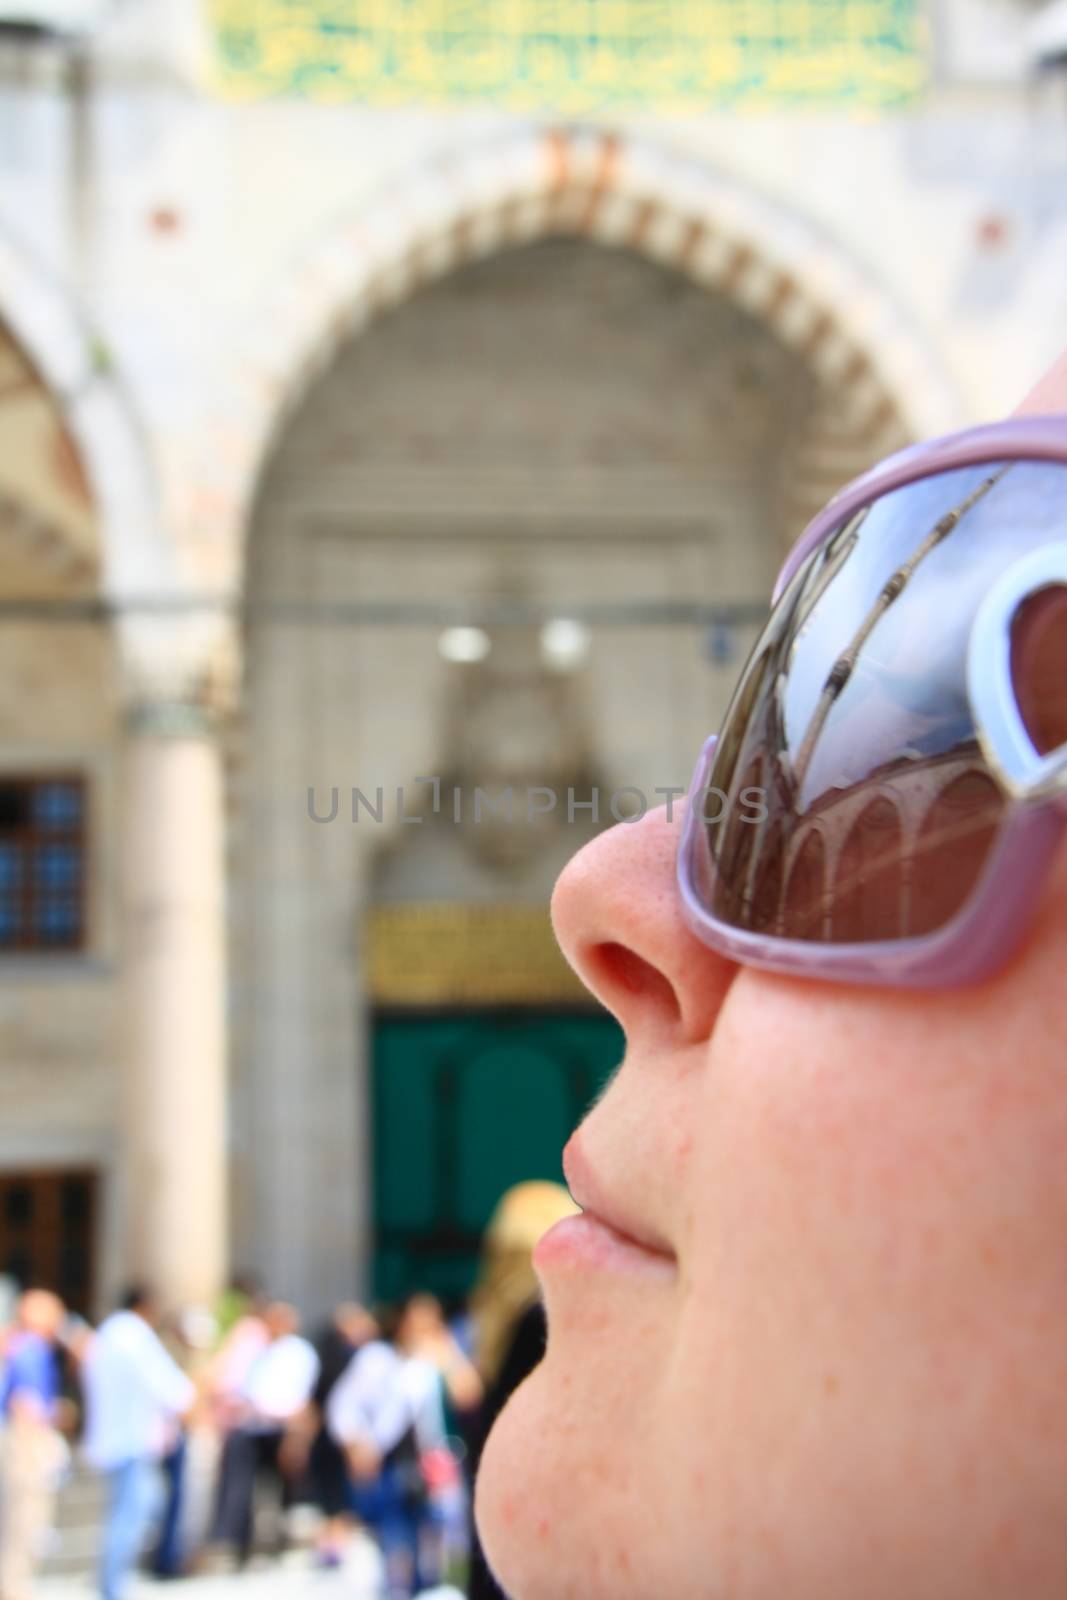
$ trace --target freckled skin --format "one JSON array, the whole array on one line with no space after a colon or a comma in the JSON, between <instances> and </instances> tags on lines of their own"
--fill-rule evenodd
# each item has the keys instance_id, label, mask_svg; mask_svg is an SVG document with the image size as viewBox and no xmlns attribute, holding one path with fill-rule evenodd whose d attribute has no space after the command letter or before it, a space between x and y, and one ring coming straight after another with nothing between
<instances>
[{"instance_id":1,"label":"freckled skin","mask_svg":"<svg viewBox=\"0 0 1067 1600\"><path fill-rule=\"evenodd\" d=\"M1067 845L1047 885L1028 942L1009 967L978 989L926 994L817 984L734 967L687 934L673 887L677 828L660 813L597 838L563 872L553 908L567 957L627 1030L626 1063L579 1135L586 1159L610 1192L640 1197L642 1215L677 1251L678 1273L657 1281L547 1270L548 1356L504 1411L489 1440L477 1489L477 1518L489 1556L512 1600L1059 1600L1067 1594ZM1035 410L1067 409L1067 359L1036 390Z\"/></svg>"}]
</instances>

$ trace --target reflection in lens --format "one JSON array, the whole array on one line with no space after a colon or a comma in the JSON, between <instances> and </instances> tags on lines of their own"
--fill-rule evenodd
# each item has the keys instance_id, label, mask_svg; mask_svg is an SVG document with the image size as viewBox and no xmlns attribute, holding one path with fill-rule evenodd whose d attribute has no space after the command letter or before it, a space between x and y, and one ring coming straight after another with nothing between
<instances>
[{"instance_id":1,"label":"reflection in lens","mask_svg":"<svg viewBox=\"0 0 1067 1600\"><path fill-rule=\"evenodd\" d=\"M757 864L753 875L751 921L758 926L779 931L780 909L783 901L782 888L782 823L780 818L761 837ZM755 833L755 824L748 823L749 831Z\"/></svg>"},{"instance_id":2,"label":"reflection in lens","mask_svg":"<svg viewBox=\"0 0 1067 1600\"><path fill-rule=\"evenodd\" d=\"M759 830L746 819L743 805L733 802L733 796L724 804L721 790L706 795L703 814L710 831L722 828L724 835L724 846L732 863L731 884L728 893L732 919L746 918L746 904L751 895L750 872L754 851L760 842ZM737 786L737 797L745 788L754 787L762 788L763 770L762 758L758 756L747 765Z\"/></svg>"},{"instance_id":3,"label":"reflection in lens","mask_svg":"<svg viewBox=\"0 0 1067 1600\"><path fill-rule=\"evenodd\" d=\"M867 803L849 829L835 865L832 904L832 938L839 942L861 942L875 938L900 936L906 917L907 884L903 875L904 855L901 822L895 805L883 796Z\"/></svg>"},{"instance_id":4,"label":"reflection in lens","mask_svg":"<svg viewBox=\"0 0 1067 1600\"><path fill-rule=\"evenodd\" d=\"M995 841L1003 809L1003 798L991 775L973 769L952 780L938 794L923 819L915 851L917 864L912 888L911 933L929 933L944 925L967 899Z\"/></svg>"},{"instance_id":5,"label":"reflection in lens","mask_svg":"<svg viewBox=\"0 0 1067 1600\"><path fill-rule=\"evenodd\" d=\"M788 874L780 923L782 934L787 937L809 940L821 940L826 902L826 872L825 853L822 836L816 829L811 829L793 858Z\"/></svg>"},{"instance_id":6,"label":"reflection in lens","mask_svg":"<svg viewBox=\"0 0 1067 1600\"><path fill-rule=\"evenodd\" d=\"M705 827L712 863L711 913L735 927L807 941L861 943L920 935L940 929L966 905L988 861L1006 805L979 748L966 688L966 654L975 612L996 577L1027 551L1063 537L1067 526L1067 469L1054 463L980 464L934 476L884 496L850 520L804 562L780 600L738 687L719 740L710 781L731 798L724 816ZM740 792L755 781L763 784L767 821L741 823ZM1067 700L1062 695L1064 719L1051 732L1067 743Z\"/></svg>"}]
</instances>

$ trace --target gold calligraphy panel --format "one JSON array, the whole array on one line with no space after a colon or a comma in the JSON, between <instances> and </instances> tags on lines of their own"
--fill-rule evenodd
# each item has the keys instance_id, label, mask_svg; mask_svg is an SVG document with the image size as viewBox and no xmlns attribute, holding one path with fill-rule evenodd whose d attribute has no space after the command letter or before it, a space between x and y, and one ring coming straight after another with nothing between
<instances>
[{"instance_id":1,"label":"gold calligraphy panel","mask_svg":"<svg viewBox=\"0 0 1067 1600\"><path fill-rule=\"evenodd\" d=\"M332 103L355 101L380 105L487 100L518 110L552 109L573 115L623 105L692 111L728 106L754 111L843 102L875 107L899 105L916 95L925 81L927 50L919 0L208 0L217 44L219 86L237 99L292 94Z\"/></svg>"},{"instance_id":2,"label":"gold calligraphy panel","mask_svg":"<svg viewBox=\"0 0 1067 1600\"><path fill-rule=\"evenodd\" d=\"M366 969L369 997L375 1004L413 1006L573 1003L591 998L563 958L553 936L546 906L513 904L397 903L373 907L366 922Z\"/></svg>"}]
</instances>

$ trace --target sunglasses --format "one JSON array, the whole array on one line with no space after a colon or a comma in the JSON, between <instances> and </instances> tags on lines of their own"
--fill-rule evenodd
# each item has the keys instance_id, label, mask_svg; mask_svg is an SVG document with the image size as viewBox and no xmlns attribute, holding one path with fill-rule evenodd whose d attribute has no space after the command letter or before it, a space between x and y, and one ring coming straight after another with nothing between
<instances>
[{"instance_id":1,"label":"sunglasses","mask_svg":"<svg viewBox=\"0 0 1067 1600\"><path fill-rule=\"evenodd\" d=\"M770 617L741 674L718 736L706 743L694 775L679 852L678 874L687 922L704 942L738 962L785 973L867 984L944 987L976 981L1003 965L1024 934L1067 821L1067 417L1043 417L985 426L905 450L850 484L817 516L790 552L775 587Z\"/></svg>"}]
</instances>

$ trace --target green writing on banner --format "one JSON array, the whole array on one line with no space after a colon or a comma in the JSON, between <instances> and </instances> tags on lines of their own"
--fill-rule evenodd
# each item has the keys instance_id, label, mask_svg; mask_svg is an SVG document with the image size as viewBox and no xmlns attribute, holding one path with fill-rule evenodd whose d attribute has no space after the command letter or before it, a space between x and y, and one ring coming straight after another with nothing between
<instances>
[{"instance_id":1,"label":"green writing on banner","mask_svg":"<svg viewBox=\"0 0 1067 1600\"><path fill-rule=\"evenodd\" d=\"M361 102L379 105L485 100L517 110L543 109L579 114L613 106L689 112L730 107L752 111L849 103L875 108L905 104L921 90L926 74L925 31L919 0L209 0L217 46L218 80L222 93L238 99L294 94L329 103Z\"/></svg>"}]
</instances>

